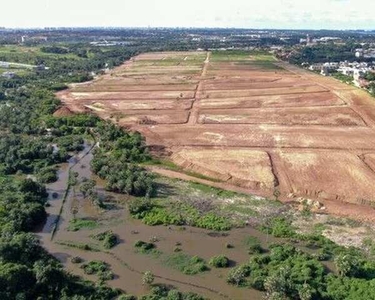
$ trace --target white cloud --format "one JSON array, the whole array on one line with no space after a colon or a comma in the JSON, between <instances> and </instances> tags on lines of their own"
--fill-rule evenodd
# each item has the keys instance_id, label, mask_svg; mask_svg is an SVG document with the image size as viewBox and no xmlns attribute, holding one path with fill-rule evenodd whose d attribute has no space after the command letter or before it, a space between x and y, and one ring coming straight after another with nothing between
<instances>
[{"instance_id":1,"label":"white cloud","mask_svg":"<svg viewBox=\"0 0 375 300\"><path fill-rule=\"evenodd\" d=\"M159 26L202 27L235 27L258 28L327 28L342 29L355 28L375 29L375 19L372 15L375 8L375 2L371 0L316 0L312 1L290 0L232 0L228 1L216 0L187 0L183 1L173 0L107 0L103 1L85 0L67 0L63 1L51 0L2 0L6 2L0 5L2 15L0 21L0 26L15 27L73 26Z\"/></svg>"}]
</instances>

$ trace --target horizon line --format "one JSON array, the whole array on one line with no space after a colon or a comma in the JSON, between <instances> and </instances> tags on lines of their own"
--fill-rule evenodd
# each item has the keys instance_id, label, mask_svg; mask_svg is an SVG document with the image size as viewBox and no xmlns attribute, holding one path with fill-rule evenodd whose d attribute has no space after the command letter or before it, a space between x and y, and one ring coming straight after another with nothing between
<instances>
[{"instance_id":1,"label":"horizon line","mask_svg":"<svg viewBox=\"0 0 375 300\"><path fill-rule=\"evenodd\" d=\"M308 28L302 28L298 29L294 28L265 28L227 27L197 27L193 26L189 27L183 26L93 26L47 26L39 27L41 26L21 27L12 27L0 26L0 30L38 30L61 29L198 29L217 29L252 30L260 31L264 30L271 31L269 30L282 31L360 31L371 32L375 31L375 29L365 29L361 28L357 29L336 29L322 28L318 29Z\"/></svg>"}]
</instances>

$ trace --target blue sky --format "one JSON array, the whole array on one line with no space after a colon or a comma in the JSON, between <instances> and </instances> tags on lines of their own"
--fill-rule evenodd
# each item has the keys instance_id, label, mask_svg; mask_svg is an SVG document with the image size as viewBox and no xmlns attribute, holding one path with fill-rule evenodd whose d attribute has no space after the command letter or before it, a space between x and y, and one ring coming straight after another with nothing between
<instances>
[{"instance_id":1,"label":"blue sky","mask_svg":"<svg viewBox=\"0 0 375 300\"><path fill-rule=\"evenodd\" d=\"M156 27L230 27L253 28L280 28L303 29L375 29L375 0L255 0L188 0L184 1L176 0L56 0L2 0L0 6L1 13L0 26L10 27L83 26Z\"/></svg>"}]
</instances>

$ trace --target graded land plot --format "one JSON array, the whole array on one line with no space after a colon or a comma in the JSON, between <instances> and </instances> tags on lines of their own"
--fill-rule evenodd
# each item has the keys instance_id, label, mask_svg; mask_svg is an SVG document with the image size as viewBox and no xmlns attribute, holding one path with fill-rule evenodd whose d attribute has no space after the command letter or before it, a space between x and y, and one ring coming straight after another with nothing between
<instances>
[{"instance_id":1,"label":"graded land plot","mask_svg":"<svg viewBox=\"0 0 375 300\"><path fill-rule=\"evenodd\" d=\"M71 93L71 97L75 100L115 100L138 99L183 99L190 99L194 97L194 91L144 91L146 92L138 91L131 92L127 91L128 92L75 92Z\"/></svg>"},{"instance_id":2,"label":"graded land plot","mask_svg":"<svg viewBox=\"0 0 375 300\"><path fill-rule=\"evenodd\" d=\"M359 205L373 205L375 194L370 184L374 177L375 130L375 100L364 92L331 78L321 76L277 60L269 54L262 52L230 51L208 52L169 52L147 53L136 56L119 67L89 83L73 85L70 90L57 93L73 112L89 110L122 126L129 127L142 133L151 149L164 150L156 153L169 156L184 169L205 175L230 185L236 185L267 196L272 189L281 193L280 199L289 201L299 197L306 197L321 201L326 204L326 212L340 213L336 205L348 205L352 211ZM295 154L296 162L292 161Z\"/></svg>"},{"instance_id":3,"label":"graded land plot","mask_svg":"<svg viewBox=\"0 0 375 300\"><path fill-rule=\"evenodd\" d=\"M130 110L134 112L136 110L176 110L178 109L183 110L187 110L191 108L193 99L189 99L169 100L171 99L161 101L159 100L153 100L145 101L141 99L135 99L133 100L109 100L93 102L91 104L92 106L102 108L112 108L118 110Z\"/></svg>"},{"instance_id":4,"label":"graded land plot","mask_svg":"<svg viewBox=\"0 0 375 300\"><path fill-rule=\"evenodd\" d=\"M210 177L219 179L237 185L241 185L252 189L257 188L261 188L273 190L275 186L275 178L272 172L272 165L268 154L264 151L239 149L235 150L206 149L202 150L196 149L185 149L175 152L172 156L172 161L188 170Z\"/></svg>"},{"instance_id":5,"label":"graded land plot","mask_svg":"<svg viewBox=\"0 0 375 300\"><path fill-rule=\"evenodd\" d=\"M299 150L277 150L272 157L281 162L283 171L287 174L288 182L291 193L301 194L301 193L324 199L335 199L341 201L346 201L358 204L364 204L372 201L375 194L375 173L355 154L343 151L317 151L307 150L303 151ZM334 180L339 176L341 180ZM368 157L369 160L374 157Z\"/></svg>"},{"instance_id":6,"label":"graded land plot","mask_svg":"<svg viewBox=\"0 0 375 300\"><path fill-rule=\"evenodd\" d=\"M274 108L230 110L201 111L199 118L199 123L204 124L266 124L295 125L326 125L359 126L365 126L365 124L359 115L349 108L347 107L317 107L313 108L310 107L306 108Z\"/></svg>"},{"instance_id":7,"label":"graded land plot","mask_svg":"<svg viewBox=\"0 0 375 300\"><path fill-rule=\"evenodd\" d=\"M246 108L269 107L304 107L327 106L338 106L345 105L345 102L331 92L327 92L323 93L310 93L306 95L284 95L262 96L243 97L223 99L202 99L199 106L203 109L233 109Z\"/></svg>"},{"instance_id":8,"label":"graded land plot","mask_svg":"<svg viewBox=\"0 0 375 300\"><path fill-rule=\"evenodd\" d=\"M325 92L328 90L323 87L316 85L311 85L307 86L295 87L265 88L263 89L237 90L209 90L203 91L200 95L201 98L220 98L241 97L259 96L272 95L295 94L313 93L320 92Z\"/></svg>"},{"instance_id":9,"label":"graded land plot","mask_svg":"<svg viewBox=\"0 0 375 300\"><path fill-rule=\"evenodd\" d=\"M157 85L149 84L144 86L136 85L126 85L119 83L121 84L104 84L99 87L94 85L90 86L82 87L77 87L75 92L94 92L99 91L104 87L106 91L115 92L139 91L194 91L198 85L194 84L161 84Z\"/></svg>"},{"instance_id":10,"label":"graded land plot","mask_svg":"<svg viewBox=\"0 0 375 300\"><path fill-rule=\"evenodd\" d=\"M152 111L149 112L137 113L117 116L119 125L124 125L141 124L146 125L167 124L184 124L188 122L189 112L185 111L175 111L169 112L162 114Z\"/></svg>"}]
</instances>

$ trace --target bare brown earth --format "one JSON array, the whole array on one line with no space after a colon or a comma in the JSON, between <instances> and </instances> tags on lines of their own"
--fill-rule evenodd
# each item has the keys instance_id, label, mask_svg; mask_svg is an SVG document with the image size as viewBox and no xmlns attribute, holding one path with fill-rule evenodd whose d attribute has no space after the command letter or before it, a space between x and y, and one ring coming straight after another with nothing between
<instances>
[{"instance_id":1,"label":"bare brown earth","mask_svg":"<svg viewBox=\"0 0 375 300\"><path fill-rule=\"evenodd\" d=\"M292 201L298 197L314 198L324 203L327 211L334 214L375 221L375 160L375 101L367 93L333 79L317 75L288 64L276 61L261 63L253 56L223 58L215 53L193 52L144 53L92 82L73 86L70 90L59 92L59 96L72 112L93 111L103 118L139 131L145 135L147 143L155 149L164 149L175 163L188 170L221 180L224 185L235 185L263 195L270 195L276 190L281 191L281 200Z\"/></svg>"}]
</instances>

